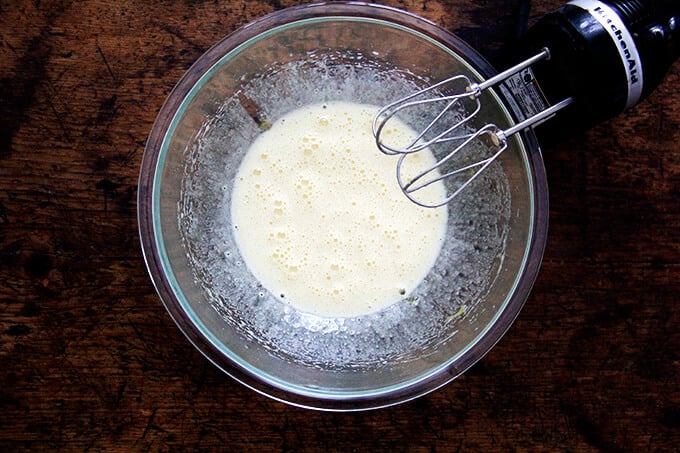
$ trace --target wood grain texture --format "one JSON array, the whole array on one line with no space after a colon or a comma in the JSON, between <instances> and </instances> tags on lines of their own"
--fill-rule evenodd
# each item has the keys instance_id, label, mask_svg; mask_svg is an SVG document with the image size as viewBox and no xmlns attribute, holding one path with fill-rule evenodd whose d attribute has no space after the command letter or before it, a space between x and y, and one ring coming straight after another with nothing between
<instances>
[{"instance_id":1,"label":"wood grain texture","mask_svg":"<svg viewBox=\"0 0 680 453\"><path fill-rule=\"evenodd\" d=\"M147 276L137 237L135 196L139 165L148 133L167 94L191 63L220 38L256 17L299 1L57 1L0 0L0 451L455 451L674 452L680 444L680 310L676 309L680 290L680 66L676 62L662 86L636 109L544 150L551 192L550 231L544 262L536 286L517 322L495 349L460 379L429 396L393 408L354 414L329 414L296 409L264 398L226 377L194 350L166 314ZM512 30L513 0L385 1L428 18L459 34L492 60L499 56ZM561 5L556 0L535 0L531 20Z\"/></svg>"}]
</instances>

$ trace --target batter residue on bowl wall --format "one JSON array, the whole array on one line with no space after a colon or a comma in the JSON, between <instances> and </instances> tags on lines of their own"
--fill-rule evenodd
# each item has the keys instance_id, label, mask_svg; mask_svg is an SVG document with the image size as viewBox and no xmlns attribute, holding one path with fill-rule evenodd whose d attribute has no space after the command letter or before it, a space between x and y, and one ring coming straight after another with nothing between
<instances>
[{"instance_id":1,"label":"batter residue on bowl wall","mask_svg":"<svg viewBox=\"0 0 680 453\"><path fill-rule=\"evenodd\" d=\"M253 118L253 112L242 105L241 94L258 106L257 117L273 125L292 112L308 106L345 102L367 105L384 105L394 99L413 92L428 83L392 67L385 68L365 55L353 55L357 63L346 65L347 56L325 55L279 65L243 84L242 91L204 110L211 112L185 151L186 162L178 207L178 223L184 249L195 283L204 296L203 300L214 308L229 326L236 328L244 337L286 360L326 369L363 368L401 360L414 360L437 350L438 345L454 338L463 348L477 333L463 324L473 323L488 289L498 274L505 247L510 209L508 183L500 165L493 165L439 215L448 216L445 238L434 263L413 291L400 297L398 301L364 315L348 316L323 316L302 310L284 301L255 277L235 238L232 200L235 195L235 181L250 146L265 133ZM386 184L395 182L396 161L390 158L390 175L380 177ZM422 126L416 116L404 120L416 130ZM398 291L403 284L392 280L390 287ZM288 288L283 300L292 300L293 295ZM399 192L405 203L413 204ZM326 277L322 268L317 277Z\"/></svg>"}]
</instances>

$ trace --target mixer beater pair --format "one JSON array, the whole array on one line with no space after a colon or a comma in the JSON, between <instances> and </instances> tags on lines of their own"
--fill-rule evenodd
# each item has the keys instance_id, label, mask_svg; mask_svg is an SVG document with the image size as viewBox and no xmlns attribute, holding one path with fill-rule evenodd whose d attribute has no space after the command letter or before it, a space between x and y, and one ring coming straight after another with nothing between
<instances>
[{"instance_id":1,"label":"mixer beater pair","mask_svg":"<svg viewBox=\"0 0 680 453\"><path fill-rule=\"evenodd\" d=\"M553 117L555 113L573 102L573 98L569 97L541 111L506 129L491 123L469 132L473 118L477 116L482 108L480 97L484 91L501 83L516 74L542 60L550 60L550 50L544 47L540 53L480 83L475 83L467 75L457 75L437 83L389 104L380 109L374 118L372 127L378 148L387 155L400 155L397 164L397 181L404 194L413 202L424 207L437 207L446 205L465 189L507 149L509 137L523 130L537 125ZM410 143L399 145L389 143L384 137L391 120L404 111L423 106L438 112ZM450 145L443 157L430 167L409 178L404 177L403 164L408 156L438 144ZM454 181L445 199L429 202L417 197L417 192L433 184L445 180ZM454 113L454 124L442 126L448 113ZM451 164L454 160L466 162L460 166L450 169ZM485 151L481 157L475 157L481 145Z\"/></svg>"}]
</instances>

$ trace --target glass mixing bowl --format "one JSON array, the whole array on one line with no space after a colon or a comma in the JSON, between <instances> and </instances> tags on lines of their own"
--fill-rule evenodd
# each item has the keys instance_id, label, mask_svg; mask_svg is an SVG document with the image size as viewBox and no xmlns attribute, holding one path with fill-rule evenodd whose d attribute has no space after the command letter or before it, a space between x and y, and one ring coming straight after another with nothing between
<instances>
[{"instance_id":1,"label":"glass mixing bowl","mask_svg":"<svg viewBox=\"0 0 680 453\"><path fill-rule=\"evenodd\" d=\"M234 176L249 145L272 122L284 114L306 104L343 100L379 106L459 72L479 81L495 72L481 57L452 34L419 17L387 7L366 4L332 3L291 8L260 18L221 41L203 55L177 84L162 108L150 134L142 162L138 198L139 227L144 256L156 290L174 321L195 347L224 372L262 394L298 406L329 410L357 410L382 407L413 399L450 382L480 359L505 333L521 309L537 274L544 246L547 221L547 190L541 156L532 134L515 137L499 160L448 206L447 237L434 267L414 292L379 312L347 318L318 316L298 311L265 290L244 264L231 232L229 205ZM503 128L514 122L501 97L491 90L482 96L482 108L475 127L491 121ZM404 119L417 129L421 118L416 115Z\"/></svg>"}]
</instances>

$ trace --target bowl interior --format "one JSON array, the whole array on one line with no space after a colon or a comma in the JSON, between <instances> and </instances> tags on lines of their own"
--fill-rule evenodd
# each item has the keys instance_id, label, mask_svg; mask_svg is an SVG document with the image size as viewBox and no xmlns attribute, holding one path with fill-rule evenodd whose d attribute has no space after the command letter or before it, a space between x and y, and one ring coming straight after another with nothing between
<instances>
[{"instance_id":1,"label":"bowl interior","mask_svg":"<svg viewBox=\"0 0 680 453\"><path fill-rule=\"evenodd\" d=\"M376 313L350 318L331 318L302 313L267 292L247 268L233 239L229 209L234 177L250 144L272 121L303 105L340 100L380 106L459 72L479 81L481 76L478 57L451 35L416 17L389 9L365 6L336 5L299 8L269 16L225 39L204 55L178 84L161 112L148 143L140 188L140 219L143 245L152 277L169 312L189 339L212 361L245 384L276 398L313 407L370 407L402 400L427 392L455 377L481 357L503 334L520 309L534 275L527 266L534 253L536 209L532 151L514 138L509 149L448 208L448 231L440 256L424 281L408 297ZM472 128L491 122L507 127L511 117L493 91L483 95L481 112ZM418 129L427 115L417 111L403 119Z\"/></svg>"}]
</instances>

